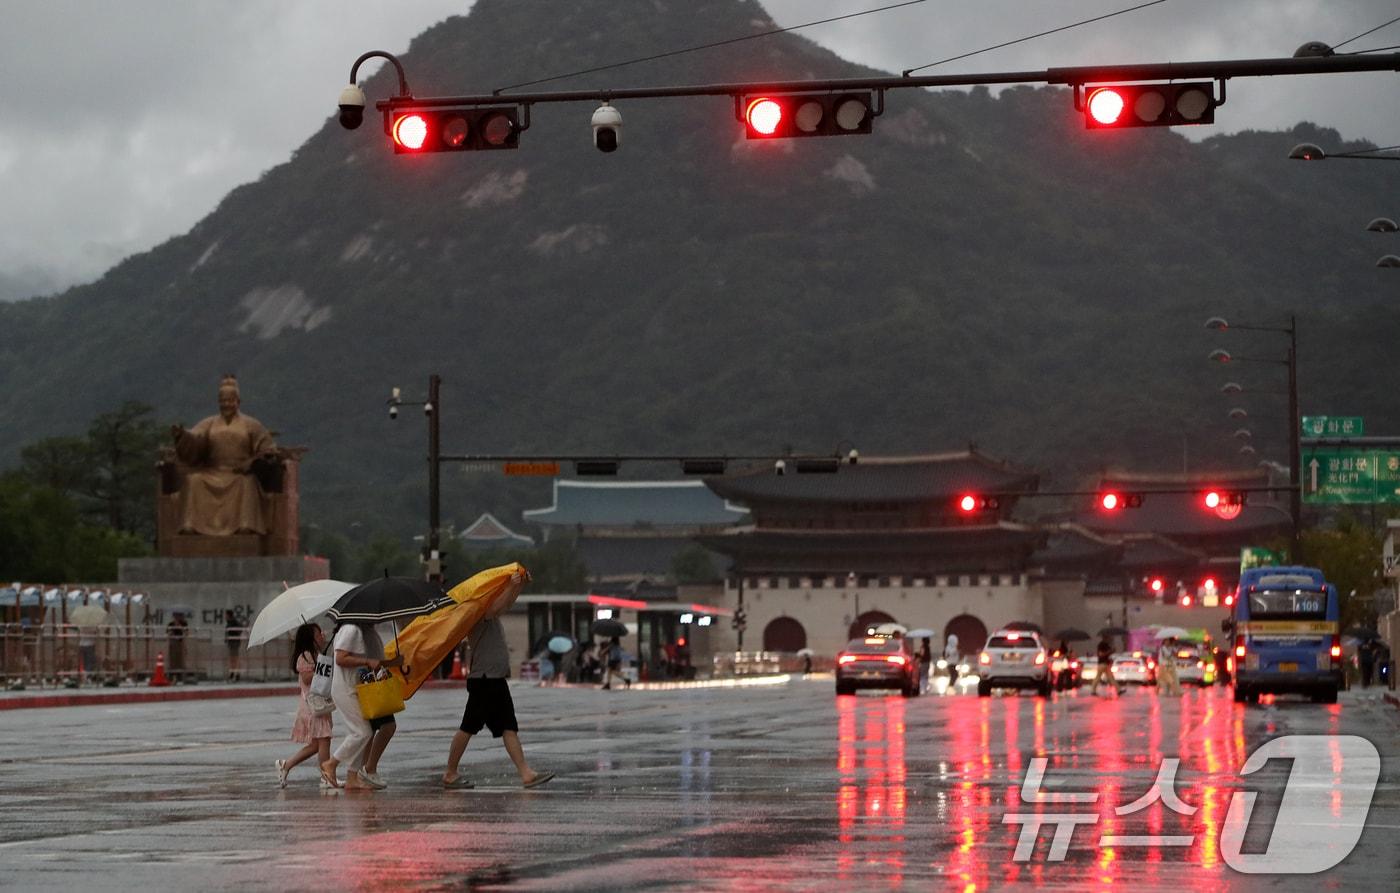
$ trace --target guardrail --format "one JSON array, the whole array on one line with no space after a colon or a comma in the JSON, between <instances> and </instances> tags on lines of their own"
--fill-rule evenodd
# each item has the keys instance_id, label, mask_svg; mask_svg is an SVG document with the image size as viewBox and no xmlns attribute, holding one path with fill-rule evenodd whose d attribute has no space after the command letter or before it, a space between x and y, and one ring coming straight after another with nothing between
<instances>
[{"instance_id":1,"label":"guardrail","mask_svg":"<svg viewBox=\"0 0 1400 893\"><path fill-rule=\"evenodd\" d=\"M227 680L232 664L224 629L186 628L184 636L172 636L160 627L107 625L92 628L69 625L36 626L10 623L0 625L0 679L7 688L137 684L147 681L155 669L157 655L164 655L166 676L176 683ZM295 678L289 667L291 642L279 639L248 652L245 636L236 647L242 681L280 681Z\"/></svg>"}]
</instances>

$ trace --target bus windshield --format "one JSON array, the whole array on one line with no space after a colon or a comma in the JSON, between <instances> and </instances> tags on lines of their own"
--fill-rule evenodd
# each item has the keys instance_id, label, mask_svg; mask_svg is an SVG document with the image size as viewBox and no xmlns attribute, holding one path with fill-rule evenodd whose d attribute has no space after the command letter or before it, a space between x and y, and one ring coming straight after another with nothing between
<instances>
[{"instance_id":1,"label":"bus windshield","mask_svg":"<svg viewBox=\"0 0 1400 893\"><path fill-rule=\"evenodd\" d=\"M1249 593L1249 609L1250 619L1326 619L1327 595L1324 591L1293 589L1286 590L1276 589L1265 589Z\"/></svg>"}]
</instances>

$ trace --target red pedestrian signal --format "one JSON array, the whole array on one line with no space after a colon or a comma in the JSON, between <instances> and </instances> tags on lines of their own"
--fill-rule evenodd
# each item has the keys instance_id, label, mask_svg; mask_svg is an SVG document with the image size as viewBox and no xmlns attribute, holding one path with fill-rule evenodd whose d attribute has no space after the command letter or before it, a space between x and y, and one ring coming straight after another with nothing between
<instances>
[{"instance_id":1,"label":"red pedestrian signal","mask_svg":"<svg viewBox=\"0 0 1400 893\"><path fill-rule=\"evenodd\" d=\"M1222 102L1215 97L1213 82L1119 85L1087 88L1087 96L1076 107L1084 110L1086 129L1113 129L1127 127L1172 126L1214 123L1214 108Z\"/></svg>"},{"instance_id":2,"label":"red pedestrian signal","mask_svg":"<svg viewBox=\"0 0 1400 893\"><path fill-rule=\"evenodd\" d=\"M385 113L386 130L392 141L396 154L405 154L518 148L518 134L523 130L516 106L493 106L438 110L391 110Z\"/></svg>"},{"instance_id":3,"label":"red pedestrian signal","mask_svg":"<svg viewBox=\"0 0 1400 893\"><path fill-rule=\"evenodd\" d=\"M801 94L746 97L741 101L747 139L759 139L864 134L871 133L873 118L880 113L872 104L872 92L865 91L833 94Z\"/></svg>"}]
</instances>

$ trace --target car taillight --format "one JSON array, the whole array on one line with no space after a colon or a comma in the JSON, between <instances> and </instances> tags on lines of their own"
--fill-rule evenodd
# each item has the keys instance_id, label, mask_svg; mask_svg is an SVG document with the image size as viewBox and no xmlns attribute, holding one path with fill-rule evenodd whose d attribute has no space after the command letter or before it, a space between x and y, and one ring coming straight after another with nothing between
<instances>
[{"instance_id":1,"label":"car taillight","mask_svg":"<svg viewBox=\"0 0 1400 893\"><path fill-rule=\"evenodd\" d=\"M1233 673L1235 669L1235 658L1231 656L1226 658L1226 669L1228 673Z\"/></svg>"},{"instance_id":2,"label":"car taillight","mask_svg":"<svg viewBox=\"0 0 1400 893\"><path fill-rule=\"evenodd\" d=\"M1340 639L1339 635L1333 635L1330 654L1333 661L1339 661L1342 655L1342 651Z\"/></svg>"},{"instance_id":3,"label":"car taillight","mask_svg":"<svg viewBox=\"0 0 1400 893\"><path fill-rule=\"evenodd\" d=\"M1070 664L1071 669L1078 669L1080 666L1080 662L1076 660L1077 661L1071 661Z\"/></svg>"},{"instance_id":4,"label":"car taillight","mask_svg":"<svg viewBox=\"0 0 1400 893\"><path fill-rule=\"evenodd\" d=\"M979 654L979 663L983 665L987 665L991 663L991 658L988 653L984 651Z\"/></svg>"},{"instance_id":5,"label":"car taillight","mask_svg":"<svg viewBox=\"0 0 1400 893\"><path fill-rule=\"evenodd\" d=\"M1035 658L1034 664L1039 665L1044 665L1046 661L1046 656L1044 652L1038 652Z\"/></svg>"},{"instance_id":6,"label":"car taillight","mask_svg":"<svg viewBox=\"0 0 1400 893\"><path fill-rule=\"evenodd\" d=\"M855 655L847 654L840 654L838 657L838 664L844 664L851 663L857 659Z\"/></svg>"},{"instance_id":7,"label":"car taillight","mask_svg":"<svg viewBox=\"0 0 1400 893\"><path fill-rule=\"evenodd\" d=\"M906 664L906 658L902 655L887 655L886 660L891 663L902 665Z\"/></svg>"},{"instance_id":8,"label":"car taillight","mask_svg":"<svg viewBox=\"0 0 1400 893\"><path fill-rule=\"evenodd\" d=\"M1150 670L1155 669L1156 663L1153 659L1147 659L1147 668Z\"/></svg>"},{"instance_id":9,"label":"car taillight","mask_svg":"<svg viewBox=\"0 0 1400 893\"><path fill-rule=\"evenodd\" d=\"M1238 635L1235 640L1234 653L1235 658L1240 659L1244 658L1246 653L1245 637L1242 635Z\"/></svg>"},{"instance_id":10,"label":"car taillight","mask_svg":"<svg viewBox=\"0 0 1400 893\"><path fill-rule=\"evenodd\" d=\"M1204 660L1198 660L1196 664L1197 668L1204 669L1205 665Z\"/></svg>"}]
</instances>

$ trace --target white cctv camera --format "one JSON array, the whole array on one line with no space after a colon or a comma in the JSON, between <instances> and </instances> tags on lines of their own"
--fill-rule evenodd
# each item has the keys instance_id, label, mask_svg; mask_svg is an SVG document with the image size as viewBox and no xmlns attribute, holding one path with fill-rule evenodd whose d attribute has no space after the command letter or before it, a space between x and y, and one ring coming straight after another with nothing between
<instances>
[{"instance_id":1,"label":"white cctv camera","mask_svg":"<svg viewBox=\"0 0 1400 893\"><path fill-rule=\"evenodd\" d=\"M397 404L391 404L389 408L389 417L392 419L397 419L398 415L398 408Z\"/></svg>"},{"instance_id":2,"label":"white cctv camera","mask_svg":"<svg viewBox=\"0 0 1400 893\"><path fill-rule=\"evenodd\" d=\"M363 114L366 102L365 94L356 84L350 84L342 90L338 103L340 111L339 116L340 125L348 130L353 130L359 127L363 120Z\"/></svg>"},{"instance_id":3,"label":"white cctv camera","mask_svg":"<svg viewBox=\"0 0 1400 893\"><path fill-rule=\"evenodd\" d=\"M622 122L620 112L605 100L593 113L591 123L594 145L602 152L609 153L615 151L619 147Z\"/></svg>"},{"instance_id":4,"label":"white cctv camera","mask_svg":"<svg viewBox=\"0 0 1400 893\"><path fill-rule=\"evenodd\" d=\"M774 473L779 476L785 475L786 469L786 464L784 460L780 459L775 462L774 469Z\"/></svg>"}]
</instances>

